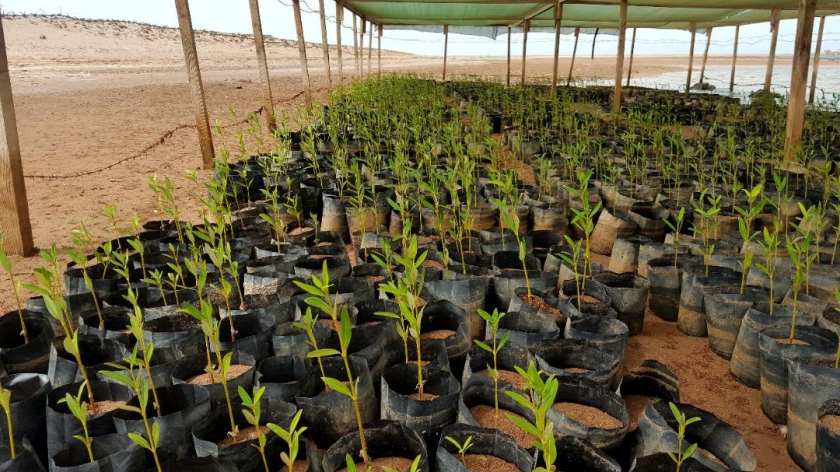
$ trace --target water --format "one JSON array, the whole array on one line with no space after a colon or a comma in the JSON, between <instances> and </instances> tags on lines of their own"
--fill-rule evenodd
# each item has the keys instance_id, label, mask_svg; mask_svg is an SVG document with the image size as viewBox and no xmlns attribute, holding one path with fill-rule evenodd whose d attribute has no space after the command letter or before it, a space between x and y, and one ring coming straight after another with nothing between
<instances>
[{"instance_id":1,"label":"water","mask_svg":"<svg viewBox=\"0 0 840 472\"><path fill-rule=\"evenodd\" d=\"M716 91L696 93L713 93L733 96L747 101L750 93L763 89L766 70L766 66L740 66L736 68L735 85L733 93L729 93L731 66L711 65L706 68L706 82L716 87ZM824 56L821 61L817 84L816 100L840 106L840 57ZM663 73L656 77L644 78L631 78L631 85L659 89L684 90L686 81L687 68L682 70ZM777 65L774 69L771 84L771 91L784 95L788 95L792 68L788 66ZM586 81L585 85L603 85L610 86L614 83L608 80ZM692 85L699 82L699 67L694 69L692 76ZM808 93L810 93L810 70L808 80Z\"/></svg>"}]
</instances>

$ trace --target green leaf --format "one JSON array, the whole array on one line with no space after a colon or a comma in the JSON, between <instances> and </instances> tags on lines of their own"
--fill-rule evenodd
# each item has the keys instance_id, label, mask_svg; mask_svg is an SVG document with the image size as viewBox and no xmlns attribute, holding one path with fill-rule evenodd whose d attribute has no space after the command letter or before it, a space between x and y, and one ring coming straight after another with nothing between
<instances>
[{"instance_id":1,"label":"green leaf","mask_svg":"<svg viewBox=\"0 0 840 472\"><path fill-rule=\"evenodd\" d=\"M692 456L698 448L698 444L694 444L690 445L683 454L683 458L688 458Z\"/></svg>"},{"instance_id":2,"label":"green leaf","mask_svg":"<svg viewBox=\"0 0 840 472\"><path fill-rule=\"evenodd\" d=\"M134 442L143 448L152 451L149 443L145 438L140 435L136 433L128 433L128 437Z\"/></svg>"},{"instance_id":3,"label":"green leaf","mask_svg":"<svg viewBox=\"0 0 840 472\"><path fill-rule=\"evenodd\" d=\"M474 340L475 344L479 346L482 349L490 353L494 352L493 351L491 347L485 343L481 341L477 340Z\"/></svg>"},{"instance_id":4,"label":"green leaf","mask_svg":"<svg viewBox=\"0 0 840 472\"><path fill-rule=\"evenodd\" d=\"M314 358L334 356L342 354L338 350L332 349L318 349L316 350L310 351L307 355L308 358Z\"/></svg>"},{"instance_id":5,"label":"green leaf","mask_svg":"<svg viewBox=\"0 0 840 472\"><path fill-rule=\"evenodd\" d=\"M335 379L327 377L322 377L322 380L328 388L344 395L350 397L352 396L351 391L348 387L341 382Z\"/></svg>"},{"instance_id":6,"label":"green leaf","mask_svg":"<svg viewBox=\"0 0 840 472\"><path fill-rule=\"evenodd\" d=\"M536 427L523 418L514 415L506 412L506 415L510 421L523 430L527 432L537 438L541 436L540 432L538 431Z\"/></svg>"}]
</instances>

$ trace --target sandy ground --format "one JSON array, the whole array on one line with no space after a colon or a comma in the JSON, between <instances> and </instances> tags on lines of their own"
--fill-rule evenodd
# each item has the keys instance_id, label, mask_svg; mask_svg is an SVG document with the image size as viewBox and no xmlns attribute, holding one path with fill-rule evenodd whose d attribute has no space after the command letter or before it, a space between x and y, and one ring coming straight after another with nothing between
<instances>
[{"instance_id":1,"label":"sandy ground","mask_svg":"<svg viewBox=\"0 0 840 472\"><path fill-rule=\"evenodd\" d=\"M198 169L201 163L180 41L176 30L113 22L85 22L60 18L7 18L4 23L33 232L37 247L67 244L71 228L83 220L97 241L113 237L100 213L105 205L116 204L121 222L137 212L143 220L156 218L154 201L145 181L153 174L172 176L182 211L187 218L197 214L197 205L190 195L196 191L184 177L185 169ZM783 436L760 412L758 391L747 389L730 378L726 362L710 353L707 340L683 336L675 327L648 314L644 334L631 339L627 362L631 368L646 358L657 358L675 371L682 380L683 400L718 414L743 432L763 471L797 470L786 454ZM233 106L239 119L261 106L261 91L250 37L201 32L197 39L210 120L234 121L228 111ZM285 41L272 40L266 45L277 113L303 105L297 47ZM480 76L504 80L505 58L455 58L449 60L449 77ZM433 76L441 75L441 58L417 57L383 51L382 70ZM648 77L688 67L686 58L636 57L633 76ZM587 56L576 59L575 78L607 78L615 76L613 58L599 57L592 60ZM326 86L320 49L310 45L308 49L315 99L325 100ZM544 80L552 74L550 58L528 58L528 80ZM16 273L27 281L39 259L12 257ZM0 311L14 308L7 279L0 277ZM344 70L348 80L353 72L352 52L344 50ZM98 170L151 147L147 153L103 171ZM514 83L519 80L521 61L514 59L511 64ZM764 59L741 57L738 64L764 64ZM569 58L560 59L560 78L568 74ZM709 64L729 64L730 59L712 57Z\"/></svg>"}]
</instances>

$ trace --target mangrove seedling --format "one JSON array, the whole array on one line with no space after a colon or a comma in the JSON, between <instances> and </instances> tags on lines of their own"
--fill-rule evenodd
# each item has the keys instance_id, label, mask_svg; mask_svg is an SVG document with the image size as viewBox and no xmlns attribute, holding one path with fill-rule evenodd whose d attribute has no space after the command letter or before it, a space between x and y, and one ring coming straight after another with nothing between
<instances>
[{"instance_id":1,"label":"mangrove seedling","mask_svg":"<svg viewBox=\"0 0 840 472\"><path fill-rule=\"evenodd\" d=\"M779 246L779 238L777 233L769 231L766 227L762 230L763 239L759 240L759 244L762 248L764 259L764 263L760 263L756 264L759 270L767 276L769 280L769 314L773 314L775 300L774 299L774 289L775 277L777 266L776 254Z\"/></svg>"},{"instance_id":2,"label":"mangrove seedling","mask_svg":"<svg viewBox=\"0 0 840 472\"><path fill-rule=\"evenodd\" d=\"M525 419L511 414L507 414L510 421L534 437L533 445L543 454L544 467L536 468L533 472L551 472L557 455L554 434L554 425L547 417L547 413L553 406L560 384L553 374L544 379L542 372L538 369L532 360L526 370L516 366L516 370L526 381L527 396L515 391L506 391L507 395L520 405L530 411L534 416L534 424Z\"/></svg>"},{"instance_id":3,"label":"mangrove seedling","mask_svg":"<svg viewBox=\"0 0 840 472\"><path fill-rule=\"evenodd\" d=\"M16 453L14 440L13 421L12 423L11 406L12 402L11 397L11 391L5 389L1 383L0 386L0 406L5 414L7 422L7 430L8 434L10 455L13 460L16 456Z\"/></svg>"},{"instance_id":4,"label":"mangrove seedling","mask_svg":"<svg viewBox=\"0 0 840 472\"><path fill-rule=\"evenodd\" d=\"M337 332L339 340L340 349L339 353L343 361L347 376L347 385L339 380L324 376L322 380L327 388L338 392L350 398L354 408L361 442L361 455L365 462L369 461L364 433L363 424L359 402L358 385L359 379L354 379L351 368L349 350L352 332L350 316L346 306L338 307L337 299L332 299L329 292L330 284L329 273L326 260L324 260L321 278L313 275L311 284L295 281L296 285L310 295L305 301L310 307L320 310L332 319L334 326L338 327ZM325 355L334 355L334 349L318 354Z\"/></svg>"},{"instance_id":5,"label":"mangrove seedling","mask_svg":"<svg viewBox=\"0 0 840 472\"><path fill-rule=\"evenodd\" d=\"M683 451L682 446L685 439L685 432L688 425L701 421L699 417L686 418L686 415L680 411L678 407L673 403L669 401L669 406L674 417L678 424L678 444L677 453L667 452L676 465L676 472L680 472L682 464L695 453L698 447L696 443L689 446Z\"/></svg>"},{"instance_id":6,"label":"mangrove seedling","mask_svg":"<svg viewBox=\"0 0 840 472\"><path fill-rule=\"evenodd\" d=\"M521 235L519 231L520 227L520 221L519 217L516 213L515 208L509 208L507 203L503 201L498 201L497 204L500 208L500 217L508 228L512 231L517 242L518 254L522 267L528 298L532 296L530 281L526 264L527 252L527 244L525 239Z\"/></svg>"},{"instance_id":7,"label":"mangrove seedling","mask_svg":"<svg viewBox=\"0 0 840 472\"><path fill-rule=\"evenodd\" d=\"M574 214L571 223L576 226L584 234L583 243L583 249L584 265L582 274L583 276L583 284L585 284L585 278L593 274L591 255L591 237L595 227L594 218L600 212L602 205L600 201L592 207L589 198L589 183L593 175L593 169L585 171L581 168L576 169L577 188L569 185L564 186L565 189L576 196L580 201L581 205L580 209L573 207L571 208Z\"/></svg>"},{"instance_id":8,"label":"mangrove seedling","mask_svg":"<svg viewBox=\"0 0 840 472\"><path fill-rule=\"evenodd\" d=\"M138 401L138 406L128 405L120 405L119 409L140 415L146 433L146 437L133 432L126 434L134 443L150 452L154 459L157 471L161 472L161 466L157 451L160 440L160 423L150 421L148 412L149 400L149 385L147 377L142 373L142 365L144 361L138 358L138 346L135 345L131 356L125 359L127 369L125 374L121 371L106 371L100 372L106 377L131 389ZM110 364L116 368L121 369L126 368L117 364ZM161 415L158 410L158 418Z\"/></svg>"},{"instance_id":9,"label":"mangrove seedling","mask_svg":"<svg viewBox=\"0 0 840 472\"><path fill-rule=\"evenodd\" d=\"M340 353L333 349L320 349L314 331L317 321L313 314L311 307L307 307L306 311L299 321L293 322L294 327L304 330L307 335L308 341L312 349L307 355L307 357L316 359L318 363L322 378L326 376L321 358L325 356L336 355Z\"/></svg>"},{"instance_id":10,"label":"mangrove seedling","mask_svg":"<svg viewBox=\"0 0 840 472\"><path fill-rule=\"evenodd\" d=\"M557 253L558 258L559 257L571 267L574 275L579 311L581 308L581 297L584 287L585 276L581 273L580 266L580 260L583 249L582 250L583 240L574 241L569 235L563 235L570 250L569 253L563 252Z\"/></svg>"},{"instance_id":11,"label":"mangrove seedling","mask_svg":"<svg viewBox=\"0 0 840 472\"><path fill-rule=\"evenodd\" d=\"M425 271L422 266L427 256L428 250L418 256L418 244L416 236L412 236L408 246L408 250L402 255L394 255L394 260L404 268L404 276L396 281L392 280L380 287L381 292L393 295L400 309L400 313L378 312L379 315L399 320L406 327L405 331L415 340L417 374L417 388L421 398L424 394L423 365L421 354L421 328L423 313L423 308L420 304L420 295L422 291L425 279ZM406 362L410 361L407 356Z\"/></svg>"},{"instance_id":12,"label":"mangrove seedling","mask_svg":"<svg viewBox=\"0 0 840 472\"><path fill-rule=\"evenodd\" d=\"M66 404L72 415L80 422L83 431L83 435L74 435L73 437L83 443L87 451L90 463L96 462L92 450L92 439L89 433L87 421L89 413L89 404L83 400L84 392L87 380L80 385L77 395L73 396L69 392L65 394L65 397L59 400L59 404ZM14 458L14 451L12 454Z\"/></svg>"},{"instance_id":13,"label":"mangrove seedling","mask_svg":"<svg viewBox=\"0 0 840 472\"><path fill-rule=\"evenodd\" d=\"M199 308L189 303L182 308L178 312L189 314L199 322L207 343L215 353L217 369L210 363L208 348L208 364L205 370L211 378L218 378L224 392L231 426L230 434L235 437L238 431L233 411L231 396L228 387L228 381L227 377L231 363L233 352L222 353L220 338L220 326L222 321L214 319L212 305L208 302L201 299Z\"/></svg>"},{"instance_id":14,"label":"mangrove seedling","mask_svg":"<svg viewBox=\"0 0 840 472\"><path fill-rule=\"evenodd\" d=\"M132 289L128 289L128 293L124 297L133 306L133 313L129 320L129 324L127 328L134 337L136 341L135 348L139 348L140 352L138 356L133 357L134 364L145 371L153 397L154 406L159 417L162 416L161 405L157 393L151 371L151 366L154 350L154 342L146 342L143 325L144 325L144 319L143 312L138 303L136 292Z\"/></svg>"},{"instance_id":15,"label":"mangrove seedling","mask_svg":"<svg viewBox=\"0 0 840 472\"><path fill-rule=\"evenodd\" d=\"M94 288L93 282L89 274L87 267L88 260L87 249L92 241L92 239L83 222L79 226L72 231L72 240L74 247L65 247L64 249L66 254L81 271L83 276L84 285L90 293L99 319L99 329L104 331L104 319L102 315L100 304Z\"/></svg>"},{"instance_id":16,"label":"mangrove seedling","mask_svg":"<svg viewBox=\"0 0 840 472\"><path fill-rule=\"evenodd\" d=\"M258 435L258 442L256 446L260 454L266 472L270 472L265 451L267 440L265 435L262 431L260 422L261 412L261 408L260 401L265 391L265 386L258 388L254 387L253 398L242 386L238 386L238 393L243 405L242 413L248 423L254 428Z\"/></svg>"},{"instance_id":17,"label":"mangrove seedling","mask_svg":"<svg viewBox=\"0 0 840 472\"><path fill-rule=\"evenodd\" d=\"M11 263L4 249L4 239L2 234L0 234L0 265L7 274L11 285L13 297L15 301L18 314L21 326L21 335L24 339L24 344L28 344L29 340L28 331L26 327L21 299L21 282L16 279L12 267Z\"/></svg>"},{"instance_id":18,"label":"mangrove seedling","mask_svg":"<svg viewBox=\"0 0 840 472\"><path fill-rule=\"evenodd\" d=\"M693 229L695 236L701 236L703 246L701 250L704 259L705 271L707 277L709 273L710 259L714 251L715 245L711 243L715 235L717 228L720 224L720 220L717 217L721 210L720 203L722 196L713 197L709 197L710 204L706 208L706 189L700 193L699 203L691 202L695 212L699 215L698 221Z\"/></svg>"},{"instance_id":19,"label":"mangrove seedling","mask_svg":"<svg viewBox=\"0 0 840 472\"><path fill-rule=\"evenodd\" d=\"M789 338L789 342L792 344L795 336L795 332L799 294L803 287L805 282L806 272L806 264L808 264L808 260L816 258L817 254L809 254L811 241L811 234L803 238L792 238L786 235L786 245L790 259L794 269L791 291L793 295L793 300L791 326Z\"/></svg>"},{"instance_id":20,"label":"mangrove seedling","mask_svg":"<svg viewBox=\"0 0 840 472\"><path fill-rule=\"evenodd\" d=\"M678 265L678 259L680 251L680 236L684 222L685 212L685 208L681 207L679 211L674 216L674 222L672 223L668 218L664 218L663 221L668 228L672 231L674 250L674 264L676 268Z\"/></svg>"},{"instance_id":21,"label":"mangrove seedling","mask_svg":"<svg viewBox=\"0 0 840 472\"><path fill-rule=\"evenodd\" d=\"M494 390L495 416L498 417L499 408L498 393L498 383L499 377L497 359L498 352L502 349L507 342L509 337L509 333L505 332L501 339L498 338L499 324L505 313L501 313L495 308L492 314L482 309L478 309L478 313L485 321L490 328L492 340L492 347L479 339L474 341L479 347L492 355L493 359L493 367L487 366L487 369L490 373L494 382Z\"/></svg>"},{"instance_id":22,"label":"mangrove seedling","mask_svg":"<svg viewBox=\"0 0 840 472\"><path fill-rule=\"evenodd\" d=\"M281 459L286 466L288 472L294 472L294 464L300 450L300 438L307 428L298 426L303 410L298 410L287 429L272 423L267 424L268 428L279 437L287 443L287 451L281 452Z\"/></svg>"},{"instance_id":23,"label":"mangrove seedling","mask_svg":"<svg viewBox=\"0 0 840 472\"><path fill-rule=\"evenodd\" d=\"M444 438L457 448L461 463L466 465L465 456L467 452L473 445L472 440L472 436L467 437L463 444L460 443L449 435Z\"/></svg>"}]
</instances>

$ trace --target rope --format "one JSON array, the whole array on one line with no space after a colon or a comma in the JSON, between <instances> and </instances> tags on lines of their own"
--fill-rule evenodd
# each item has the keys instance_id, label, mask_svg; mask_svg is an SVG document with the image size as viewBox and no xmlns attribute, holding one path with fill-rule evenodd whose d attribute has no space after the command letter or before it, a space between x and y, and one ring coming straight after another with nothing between
<instances>
[{"instance_id":1,"label":"rope","mask_svg":"<svg viewBox=\"0 0 840 472\"><path fill-rule=\"evenodd\" d=\"M93 170L71 174L55 175L50 175L34 174L24 175L25 178L50 180L55 179L77 178L96 174L113 168L124 163L134 160L145 155L154 149L165 144L179 131L187 129L196 129L196 125L192 124L181 124L166 132L153 142L140 151L134 154L102 167ZM289 98L278 100L274 104L286 103L291 102L301 97L305 91L301 91ZM245 124L249 118L245 118L237 122L228 124L223 126L224 129ZM248 114L248 116L255 114L263 114L265 110L265 105ZM315 94L323 91L327 88L323 87L315 90Z\"/></svg>"}]
</instances>

